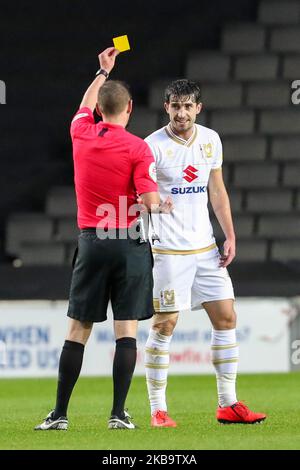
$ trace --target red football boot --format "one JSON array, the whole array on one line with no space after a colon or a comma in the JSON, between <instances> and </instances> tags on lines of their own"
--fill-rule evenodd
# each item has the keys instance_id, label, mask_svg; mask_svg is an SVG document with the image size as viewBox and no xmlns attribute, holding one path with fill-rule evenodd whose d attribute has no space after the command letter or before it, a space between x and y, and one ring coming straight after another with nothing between
<instances>
[{"instance_id":1,"label":"red football boot","mask_svg":"<svg viewBox=\"0 0 300 470\"><path fill-rule=\"evenodd\" d=\"M176 422L169 417L167 411L157 410L158 411L154 412L151 418L151 426L154 427L177 427L177 426Z\"/></svg>"},{"instance_id":2,"label":"red football boot","mask_svg":"<svg viewBox=\"0 0 300 470\"><path fill-rule=\"evenodd\" d=\"M237 402L231 406L225 407L224 408L218 407L216 417L219 422L223 424L252 424L259 423L266 419L266 415L262 413L256 413L251 411L245 404L241 402Z\"/></svg>"}]
</instances>

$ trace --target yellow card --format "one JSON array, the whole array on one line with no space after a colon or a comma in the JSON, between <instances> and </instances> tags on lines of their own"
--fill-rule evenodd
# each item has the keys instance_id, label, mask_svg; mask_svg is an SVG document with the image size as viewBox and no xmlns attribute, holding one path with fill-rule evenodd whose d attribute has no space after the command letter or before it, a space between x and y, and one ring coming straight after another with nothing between
<instances>
[{"instance_id":1,"label":"yellow card","mask_svg":"<svg viewBox=\"0 0 300 470\"><path fill-rule=\"evenodd\" d=\"M124 52L131 49L130 48L130 47L127 35L122 35L124 36L121 36L113 38L114 47L120 51L120 52Z\"/></svg>"}]
</instances>

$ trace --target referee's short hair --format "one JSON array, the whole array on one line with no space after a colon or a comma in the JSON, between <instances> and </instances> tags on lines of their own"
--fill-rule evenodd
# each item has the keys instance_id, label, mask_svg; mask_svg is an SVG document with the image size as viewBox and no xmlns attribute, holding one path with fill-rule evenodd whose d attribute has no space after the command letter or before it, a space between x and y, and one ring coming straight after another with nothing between
<instances>
[{"instance_id":1,"label":"referee's short hair","mask_svg":"<svg viewBox=\"0 0 300 470\"><path fill-rule=\"evenodd\" d=\"M116 80L107 80L102 86L99 90L98 94L98 98L97 102L100 109L103 114L107 116L115 116L123 112L126 107L128 103L132 98L131 93L129 87L125 82Z\"/></svg>"}]
</instances>

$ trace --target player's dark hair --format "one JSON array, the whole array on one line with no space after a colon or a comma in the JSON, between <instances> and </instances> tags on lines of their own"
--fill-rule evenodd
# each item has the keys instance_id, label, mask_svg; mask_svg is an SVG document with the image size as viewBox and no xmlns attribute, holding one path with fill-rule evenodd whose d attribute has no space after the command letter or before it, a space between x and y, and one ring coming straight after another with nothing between
<instances>
[{"instance_id":1,"label":"player's dark hair","mask_svg":"<svg viewBox=\"0 0 300 470\"><path fill-rule=\"evenodd\" d=\"M109 116L115 116L123 112L125 108L128 103L132 98L130 90L128 84L122 81L114 80L107 80L102 86L99 90L97 102L100 109L104 115Z\"/></svg>"},{"instance_id":2,"label":"player's dark hair","mask_svg":"<svg viewBox=\"0 0 300 470\"><path fill-rule=\"evenodd\" d=\"M197 104L199 104L201 99L200 92L200 86L195 82L185 79L181 79L171 82L167 87L165 91L165 103L169 103L171 97L176 99L180 98L185 97L189 98Z\"/></svg>"}]
</instances>

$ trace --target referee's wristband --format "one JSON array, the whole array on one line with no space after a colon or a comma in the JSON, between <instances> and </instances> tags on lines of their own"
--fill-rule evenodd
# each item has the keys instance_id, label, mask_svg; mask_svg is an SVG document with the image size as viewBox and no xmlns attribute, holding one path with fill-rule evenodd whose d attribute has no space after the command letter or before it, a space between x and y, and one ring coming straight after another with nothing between
<instances>
[{"instance_id":1,"label":"referee's wristband","mask_svg":"<svg viewBox=\"0 0 300 470\"><path fill-rule=\"evenodd\" d=\"M96 77L100 75L100 74L104 75L106 79L109 77L109 73L105 70L101 68L96 72L95 77L96 75Z\"/></svg>"}]
</instances>

